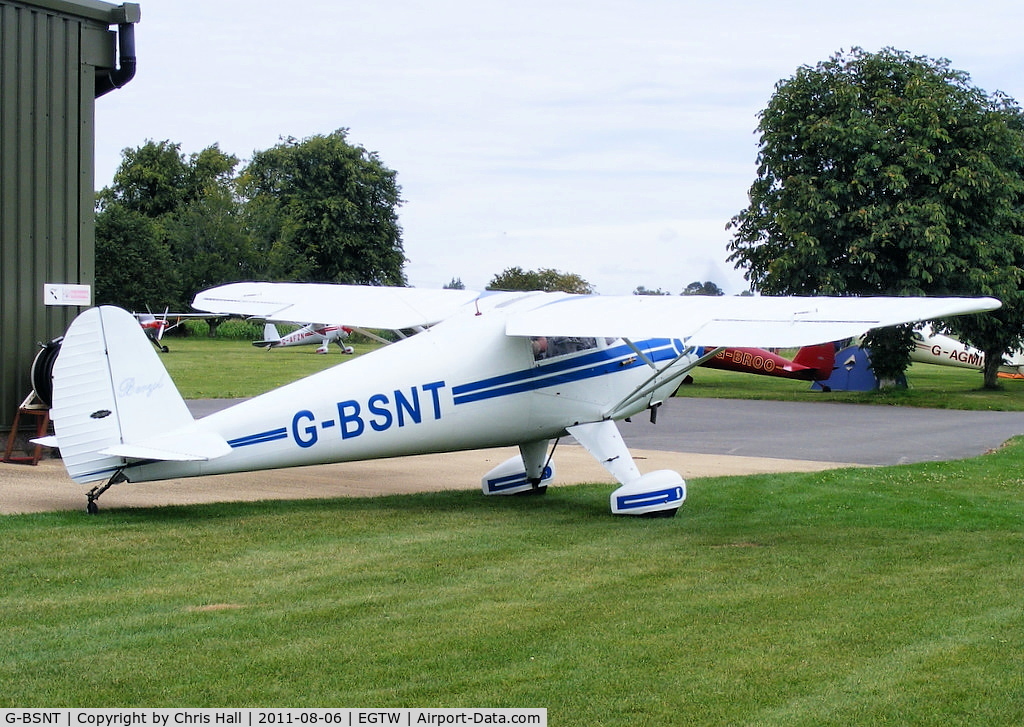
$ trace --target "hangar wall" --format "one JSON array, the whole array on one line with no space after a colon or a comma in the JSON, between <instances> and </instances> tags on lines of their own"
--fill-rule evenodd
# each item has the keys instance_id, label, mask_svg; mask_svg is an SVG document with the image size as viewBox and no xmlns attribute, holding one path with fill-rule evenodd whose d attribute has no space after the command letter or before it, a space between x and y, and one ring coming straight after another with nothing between
<instances>
[{"instance_id":1,"label":"hangar wall","mask_svg":"<svg viewBox=\"0 0 1024 727\"><path fill-rule=\"evenodd\" d=\"M0 431L9 431L19 404L31 391L29 371L39 344L61 335L81 307L45 305L43 292L45 283L94 285L94 100L117 67L118 31L140 20L138 4L115 5L93 0L0 0Z\"/></svg>"}]
</instances>

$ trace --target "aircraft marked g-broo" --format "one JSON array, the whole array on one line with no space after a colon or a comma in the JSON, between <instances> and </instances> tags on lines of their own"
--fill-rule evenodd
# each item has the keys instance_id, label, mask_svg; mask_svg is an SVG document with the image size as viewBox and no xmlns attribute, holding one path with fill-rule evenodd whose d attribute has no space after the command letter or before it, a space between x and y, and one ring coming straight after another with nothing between
<instances>
[{"instance_id":1,"label":"aircraft marked g-broo","mask_svg":"<svg viewBox=\"0 0 1024 727\"><path fill-rule=\"evenodd\" d=\"M469 291L277 283L235 283L199 293L192 305L203 311L301 320L344 319L354 326L391 330L423 328L418 334L195 421L135 319L117 307L87 309L69 327L53 369L53 438L71 478L80 483L107 480L88 493L88 511L96 512L96 499L113 484L514 445L521 453L487 473L480 484L486 494L540 492L553 479L552 446L569 433L621 483L609 500L614 514L673 515L685 498L685 481L676 471L664 470L640 474L614 423L657 406L671 395L686 374L722 347L795 347L853 337L872 327L992 310L1001 304L992 298L802 298L623 296L583 296L555 293L480 293Z\"/></svg>"},{"instance_id":2,"label":"aircraft marked g-broo","mask_svg":"<svg viewBox=\"0 0 1024 727\"><path fill-rule=\"evenodd\" d=\"M791 361L773 352L756 348L723 348L714 357L703 363L702 367L808 381L818 381L828 379L832 374L834 366L836 347L834 342L801 348Z\"/></svg>"}]
</instances>

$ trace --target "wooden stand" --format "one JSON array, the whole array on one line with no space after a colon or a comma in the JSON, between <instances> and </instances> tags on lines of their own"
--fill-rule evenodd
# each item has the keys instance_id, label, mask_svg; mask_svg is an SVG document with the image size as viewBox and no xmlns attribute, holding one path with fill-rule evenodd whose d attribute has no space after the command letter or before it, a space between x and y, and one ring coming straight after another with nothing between
<instances>
[{"instance_id":1,"label":"wooden stand","mask_svg":"<svg viewBox=\"0 0 1024 727\"><path fill-rule=\"evenodd\" d=\"M49 408L40 402L33 391L23 402L16 413L8 439L3 459L3 463L11 463L37 465L42 456L42 445L31 444L30 439L47 436L50 425ZM18 443L20 420L23 415L37 418L35 435L28 438L24 446L20 450L23 454L13 455Z\"/></svg>"}]
</instances>

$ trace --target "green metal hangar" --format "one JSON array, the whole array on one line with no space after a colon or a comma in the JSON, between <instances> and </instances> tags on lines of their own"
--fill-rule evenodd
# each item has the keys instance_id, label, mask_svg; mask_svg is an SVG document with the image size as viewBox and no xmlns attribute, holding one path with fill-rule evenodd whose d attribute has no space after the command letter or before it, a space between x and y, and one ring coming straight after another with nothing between
<instances>
[{"instance_id":1,"label":"green metal hangar","mask_svg":"<svg viewBox=\"0 0 1024 727\"><path fill-rule=\"evenodd\" d=\"M61 335L76 314L91 304L95 272L94 201L94 112L96 99L129 83L136 70L134 26L141 18L138 3L116 5L94 0L0 0L0 432L9 432L24 399L33 391L29 373L40 344Z\"/></svg>"}]
</instances>

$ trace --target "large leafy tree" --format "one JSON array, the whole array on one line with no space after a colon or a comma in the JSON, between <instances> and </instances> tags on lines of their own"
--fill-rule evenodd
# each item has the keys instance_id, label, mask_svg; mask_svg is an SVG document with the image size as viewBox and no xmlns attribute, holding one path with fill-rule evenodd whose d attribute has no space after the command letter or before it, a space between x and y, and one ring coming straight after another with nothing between
<instances>
[{"instance_id":1,"label":"large leafy tree","mask_svg":"<svg viewBox=\"0 0 1024 727\"><path fill-rule=\"evenodd\" d=\"M1014 214L1001 214L997 217L1006 226L1002 231L1007 244L982 245L975 270L986 273L974 282L975 291L1000 298L1004 304L1002 308L987 314L953 318L945 322L945 327L985 353L984 379L986 388L998 388L997 374L1004 354L1020 347L1024 341L1024 256L1022 240L1024 225L1020 220L1024 199L1021 181L1024 177L1024 143L1019 143L1015 149L1008 149L1004 162L1010 170L1016 170L1016 200L1007 200ZM999 110L1005 118L1008 128L1024 138L1024 112L1010 99L1003 98Z\"/></svg>"},{"instance_id":2,"label":"large leafy tree","mask_svg":"<svg viewBox=\"0 0 1024 727\"><path fill-rule=\"evenodd\" d=\"M95 283L95 299L97 304L116 304L129 310L141 312L154 307L161 310L177 298L177 284L176 271L167 246L154 220L139 212L121 205L110 205L96 217L96 247L97 273Z\"/></svg>"},{"instance_id":3,"label":"large leafy tree","mask_svg":"<svg viewBox=\"0 0 1024 727\"><path fill-rule=\"evenodd\" d=\"M247 216L261 259L263 277L306 281L390 285L405 285L403 269L405 259L396 209L402 202L395 172L385 167L376 153L347 142L347 129L340 129L328 135L316 135L300 141L291 137L271 149L257 152L241 175L242 191L247 200Z\"/></svg>"},{"instance_id":4,"label":"large leafy tree","mask_svg":"<svg viewBox=\"0 0 1024 727\"><path fill-rule=\"evenodd\" d=\"M948 61L924 58L889 49L874 54L855 49L812 67L801 67L792 78L780 82L757 127L761 137L758 176L749 191L750 205L731 220L730 260L743 269L754 290L770 294L895 295L946 294L996 294L1006 303L1001 336L987 338L987 348L965 322L960 332L986 352L1010 350L1020 338L1022 302L1019 290L1024 265L1023 142L1017 106L1004 96L990 96L972 85L966 73L951 69ZM873 333L878 351L892 351L881 377L902 371L909 362L910 334L905 328Z\"/></svg>"},{"instance_id":5,"label":"large leafy tree","mask_svg":"<svg viewBox=\"0 0 1024 727\"><path fill-rule=\"evenodd\" d=\"M184 204L163 223L169 246L174 257L179 288L183 302L191 300L198 291L226 282L250 278L255 267L255 259L248 230L244 227L241 208L228 188L215 187L199 199Z\"/></svg>"},{"instance_id":6,"label":"large leafy tree","mask_svg":"<svg viewBox=\"0 0 1024 727\"><path fill-rule=\"evenodd\" d=\"M114 176L112 186L102 189L96 201L101 212L113 205L119 205L153 219L175 211L189 194L188 185L189 169L187 160L180 150L180 145L165 141L160 142L148 141L137 149L126 148L122 152L122 161Z\"/></svg>"},{"instance_id":7,"label":"large leafy tree","mask_svg":"<svg viewBox=\"0 0 1024 727\"><path fill-rule=\"evenodd\" d=\"M196 154L185 156L176 143L149 141L137 149L126 149L111 186L100 191L97 197L97 299L135 309L172 307L181 311L199 289L221 282L241 279L250 275L252 256L248 234L242 226L238 201L234 191L234 170L239 161L213 145Z\"/></svg>"},{"instance_id":8,"label":"large leafy tree","mask_svg":"<svg viewBox=\"0 0 1024 727\"><path fill-rule=\"evenodd\" d=\"M541 268L537 270L524 271L521 267L515 266L506 269L493 277L487 287L488 290L565 292L579 294L593 294L593 286L578 274L566 273L550 268Z\"/></svg>"}]
</instances>

